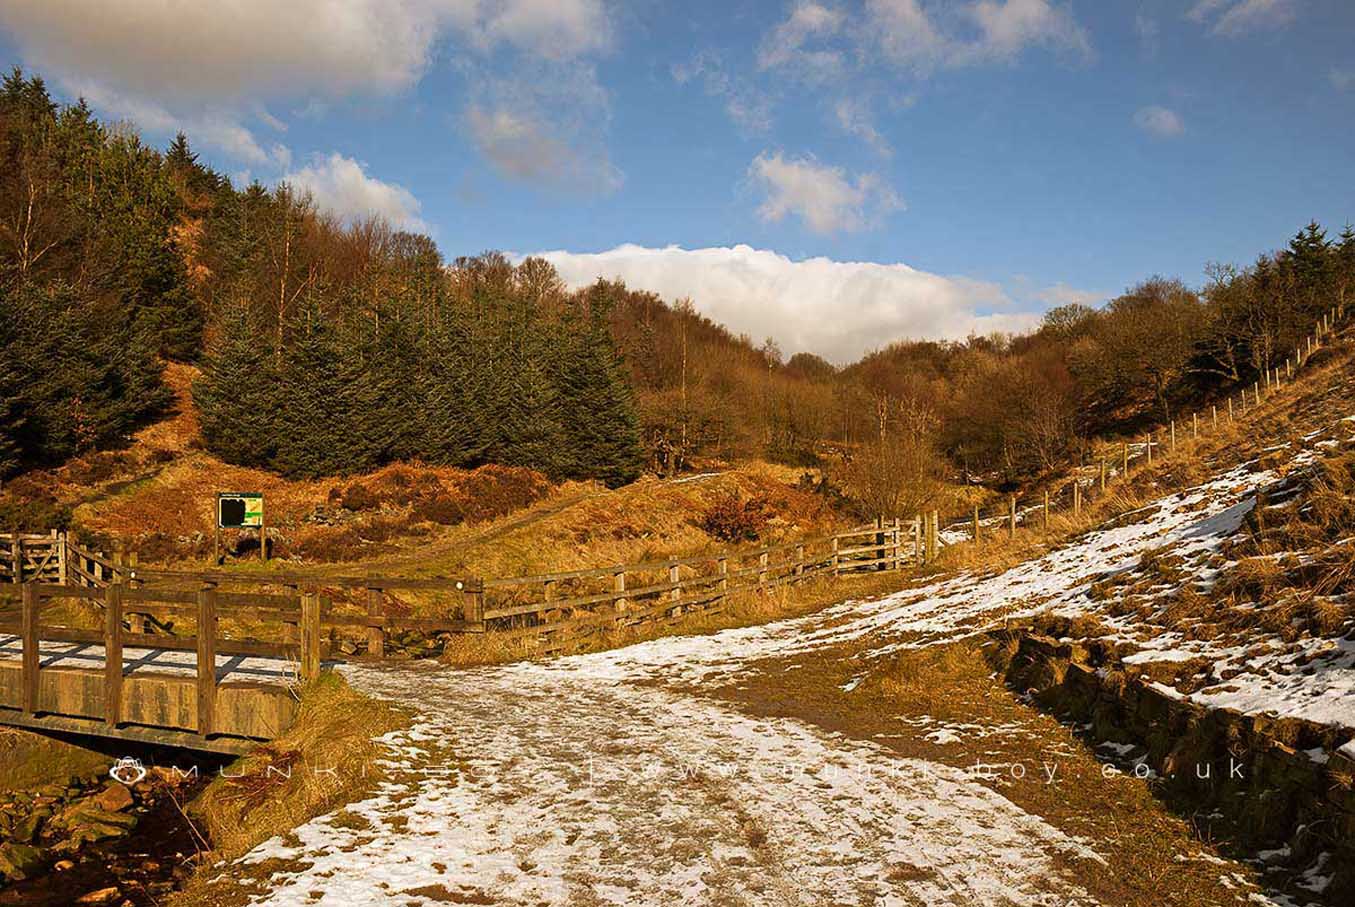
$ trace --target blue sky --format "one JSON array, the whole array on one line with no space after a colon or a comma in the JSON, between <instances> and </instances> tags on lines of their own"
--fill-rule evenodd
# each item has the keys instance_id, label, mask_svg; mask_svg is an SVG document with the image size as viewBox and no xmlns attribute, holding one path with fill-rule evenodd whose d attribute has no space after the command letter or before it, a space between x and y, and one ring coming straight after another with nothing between
<instances>
[{"instance_id":1,"label":"blue sky","mask_svg":"<svg viewBox=\"0 0 1355 907\"><path fill-rule=\"evenodd\" d=\"M432 233L449 257L490 249L547 251L572 283L611 273L669 296L684 295L737 329L844 360L903 334L943 336L1022 327L1056 301L1100 301L1153 272L1201 283L1207 260L1245 263L1314 217L1337 231L1355 212L1355 6L1345 0L908 0L658 3L597 0L296 0L281 10L262 0L236 0L231 13L169 0L8 0L0 6L0 42L7 57L45 75L63 97L86 96L103 115L131 119L157 144L184 127L207 162L240 179L292 180L347 217L373 212Z\"/></svg>"}]
</instances>

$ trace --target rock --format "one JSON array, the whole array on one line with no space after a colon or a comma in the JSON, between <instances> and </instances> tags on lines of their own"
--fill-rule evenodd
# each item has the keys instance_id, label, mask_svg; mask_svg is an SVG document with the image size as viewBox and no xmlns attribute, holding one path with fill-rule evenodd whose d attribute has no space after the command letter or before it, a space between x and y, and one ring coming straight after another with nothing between
<instances>
[{"instance_id":1,"label":"rock","mask_svg":"<svg viewBox=\"0 0 1355 907\"><path fill-rule=\"evenodd\" d=\"M53 867L53 871L62 872L74 868L75 864L73 861L67 859L63 859L56 862Z\"/></svg>"},{"instance_id":2,"label":"rock","mask_svg":"<svg viewBox=\"0 0 1355 907\"><path fill-rule=\"evenodd\" d=\"M111 782L105 789L91 799L100 809L110 812L119 812L131 806L134 800L131 793L126 786L117 782Z\"/></svg>"},{"instance_id":3,"label":"rock","mask_svg":"<svg viewBox=\"0 0 1355 907\"><path fill-rule=\"evenodd\" d=\"M36 837L42 821L46 816L50 815L50 811L43 809L36 809L20 818L15 822L8 836L15 842L25 844L32 843Z\"/></svg>"},{"instance_id":4,"label":"rock","mask_svg":"<svg viewBox=\"0 0 1355 907\"><path fill-rule=\"evenodd\" d=\"M18 881L26 879L40 870L45 856L41 849L25 844L12 842L0 845L0 875L11 881Z\"/></svg>"},{"instance_id":5,"label":"rock","mask_svg":"<svg viewBox=\"0 0 1355 907\"><path fill-rule=\"evenodd\" d=\"M60 818L60 823L71 831L71 835L63 844L63 849L75 850L84 844L121 836L127 834L137 824L137 817L128 813L105 811L87 802L78 804L65 812Z\"/></svg>"},{"instance_id":6,"label":"rock","mask_svg":"<svg viewBox=\"0 0 1355 907\"><path fill-rule=\"evenodd\" d=\"M110 903L120 897L120 891L115 887L108 887L87 893L76 899L76 904L87 905L97 905Z\"/></svg>"}]
</instances>

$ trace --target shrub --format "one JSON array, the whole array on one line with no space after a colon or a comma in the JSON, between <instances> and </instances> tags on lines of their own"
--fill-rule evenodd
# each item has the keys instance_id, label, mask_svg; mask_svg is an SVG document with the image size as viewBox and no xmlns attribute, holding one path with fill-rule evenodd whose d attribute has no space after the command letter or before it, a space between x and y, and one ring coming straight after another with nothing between
<instances>
[{"instance_id":1,"label":"shrub","mask_svg":"<svg viewBox=\"0 0 1355 907\"><path fill-rule=\"evenodd\" d=\"M728 542L752 541L757 539L765 527L770 517L765 498L755 497L744 499L736 494L730 494L714 502L703 515L700 526L705 532L718 539Z\"/></svg>"},{"instance_id":2,"label":"shrub","mask_svg":"<svg viewBox=\"0 0 1355 907\"><path fill-rule=\"evenodd\" d=\"M70 526L72 515L70 506L46 499L28 499L8 496L0 499L0 531L14 531L34 533L44 533L53 529L64 530Z\"/></svg>"},{"instance_id":3,"label":"shrub","mask_svg":"<svg viewBox=\"0 0 1355 907\"><path fill-rule=\"evenodd\" d=\"M531 505L548 494L552 485L544 474L528 468L487 465L477 469L465 477L459 484L458 492L465 508L467 521L474 522L491 520Z\"/></svg>"},{"instance_id":4,"label":"shrub","mask_svg":"<svg viewBox=\"0 0 1355 907\"><path fill-rule=\"evenodd\" d=\"M419 500L415 505L413 511L414 518L443 525L457 525L465 521L466 510L462 503L447 494L440 494L435 496Z\"/></svg>"},{"instance_id":5,"label":"shrub","mask_svg":"<svg viewBox=\"0 0 1355 907\"><path fill-rule=\"evenodd\" d=\"M358 483L354 483L345 488L340 498L340 503L344 508L354 511L359 511L375 509L381 505L381 498L374 492L365 486Z\"/></svg>"}]
</instances>

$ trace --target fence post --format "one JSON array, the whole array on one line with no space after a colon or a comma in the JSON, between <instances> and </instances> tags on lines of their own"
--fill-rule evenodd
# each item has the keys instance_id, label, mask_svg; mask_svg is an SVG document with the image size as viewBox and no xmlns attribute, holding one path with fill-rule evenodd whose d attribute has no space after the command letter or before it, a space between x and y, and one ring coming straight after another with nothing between
<instances>
[{"instance_id":1,"label":"fence post","mask_svg":"<svg viewBox=\"0 0 1355 907\"><path fill-rule=\"evenodd\" d=\"M104 614L105 619L104 638L105 680L104 685L104 713L106 725L114 730L121 722L122 712L123 667L122 648L122 595L123 585L118 578L105 589Z\"/></svg>"},{"instance_id":2,"label":"fence post","mask_svg":"<svg viewBox=\"0 0 1355 907\"><path fill-rule=\"evenodd\" d=\"M840 576L839 536L834 535L831 540L831 561L830 559L833 577Z\"/></svg>"},{"instance_id":3,"label":"fence post","mask_svg":"<svg viewBox=\"0 0 1355 907\"><path fill-rule=\"evenodd\" d=\"M57 553L58 575L59 584L64 586L69 583L67 537L65 531L58 533L54 529L54 537L56 537Z\"/></svg>"},{"instance_id":4,"label":"fence post","mask_svg":"<svg viewBox=\"0 0 1355 907\"><path fill-rule=\"evenodd\" d=\"M1081 492L1080 485L1075 477L1073 484L1073 507L1075 516L1080 515L1081 509Z\"/></svg>"},{"instance_id":5,"label":"fence post","mask_svg":"<svg viewBox=\"0 0 1355 907\"><path fill-rule=\"evenodd\" d=\"M463 613L466 619L483 629L485 618L485 597L483 580L476 579L463 584L463 594L464 598Z\"/></svg>"},{"instance_id":6,"label":"fence post","mask_svg":"<svg viewBox=\"0 0 1355 907\"><path fill-rule=\"evenodd\" d=\"M929 539L929 560L934 561L939 557L939 512L934 509L930 512Z\"/></svg>"},{"instance_id":7,"label":"fence post","mask_svg":"<svg viewBox=\"0 0 1355 907\"><path fill-rule=\"evenodd\" d=\"M16 528L11 538L11 579L14 584L21 584L23 580L23 545L19 530Z\"/></svg>"},{"instance_id":8,"label":"fence post","mask_svg":"<svg viewBox=\"0 0 1355 907\"><path fill-rule=\"evenodd\" d=\"M1228 420L1231 424L1234 420L1233 402L1231 397L1227 398Z\"/></svg>"},{"instance_id":9,"label":"fence post","mask_svg":"<svg viewBox=\"0 0 1355 907\"><path fill-rule=\"evenodd\" d=\"M980 541L981 536L980 509L978 503L973 506L972 527L972 538L974 542Z\"/></svg>"},{"instance_id":10,"label":"fence post","mask_svg":"<svg viewBox=\"0 0 1355 907\"><path fill-rule=\"evenodd\" d=\"M1009 497L1009 539L1014 539L1016 533L1017 513L1017 503L1015 494Z\"/></svg>"},{"instance_id":11,"label":"fence post","mask_svg":"<svg viewBox=\"0 0 1355 907\"><path fill-rule=\"evenodd\" d=\"M1211 404L1212 422L1212 426L1215 431L1218 427L1218 409L1216 404Z\"/></svg>"},{"instance_id":12,"label":"fence post","mask_svg":"<svg viewBox=\"0 0 1355 907\"><path fill-rule=\"evenodd\" d=\"M1099 488L1102 493L1106 491L1108 469L1106 460L1103 457L1100 462L1099 477Z\"/></svg>"},{"instance_id":13,"label":"fence post","mask_svg":"<svg viewBox=\"0 0 1355 907\"><path fill-rule=\"evenodd\" d=\"M904 563L902 536L902 531L900 518L896 517L893 520L893 538L894 562L893 569L902 571Z\"/></svg>"},{"instance_id":14,"label":"fence post","mask_svg":"<svg viewBox=\"0 0 1355 907\"><path fill-rule=\"evenodd\" d=\"M923 520L922 513L918 511L913 522L914 550L914 557L915 565L920 567L924 565L924 561Z\"/></svg>"},{"instance_id":15,"label":"fence post","mask_svg":"<svg viewBox=\"0 0 1355 907\"><path fill-rule=\"evenodd\" d=\"M877 572L887 569L887 565L884 563L886 548L886 534L884 531L885 521L883 515L878 515L875 520L877 531L875 537L875 543L878 547L874 551L875 556L873 559L877 561L875 568Z\"/></svg>"},{"instance_id":16,"label":"fence post","mask_svg":"<svg viewBox=\"0 0 1355 907\"><path fill-rule=\"evenodd\" d=\"M197 686L198 710L197 733L205 738L214 732L217 691L215 656L215 641L217 626L217 591L215 586L207 585L197 591L198 626L197 631Z\"/></svg>"},{"instance_id":17,"label":"fence post","mask_svg":"<svg viewBox=\"0 0 1355 907\"><path fill-rule=\"evenodd\" d=\"M385 630L384 625L370 625L367 632L368 642L368 655L377 658L383 658L385 654ZM367 590L367 612L369 618L384 620L385 602L384 589L369 586Z\"/></svg>"},{"instance_id":18,"label":"fence post","mask_svg":"<svg viewBox=\"0 0 1355 907\"><path fill-rule=\"evenodd\" d=\"M613 573L613 591L619 593L623 593L626 589L625 569ZM623 596L618 596L614 602L614 607L618 613L628 611L628 604L627 599Z\"/></svg>"},{"instance_id":19,"label":"fence post","mask_svg":"<svg viewBox=\"0 0 1355 907\"><path fill-rule=\"evenodd\" d=\"M794 550L795 563L793 573L797 580L804 575L804 566L805 548L803 544L797 544Z\"/></svg>"},{"instance_id":20,"label":"fence post","mask_svg":"<svg viewBox=\"0 0 1355 907\"><path fill-rule=\"evenodd\" d=\"M301 654L300 665L302 682L309 682L318 677L320 672L320 628L321 598L316 591L305 591L301 597Z\"/></svg>"},{"instance_id":21,"label":"fence post","mask_svg":"<svg viewBox=\"0 0 1355 907\"><path fill-rule=\"evenodd\" d=\"M1192 441L1198 440L1198 412L1192 414Z\"/></svg>"},{"instance_id":22,"label":"fence post","mask_svg":"<svg viewBox=\"0 0 1355 907\"><path fill-rule=\"evenodd\" d=\"M668 573L669 583L680 583L680 564L674 563L670 565ZM672 601L676 601L680 600L682 593L680 586L670 590L669 596ZM764 567L766 556L764 552L763 558Z\"/></svg>"},{"instance_id":23,"label":"fence post","mask_svg":"<svg viewBox=\"0 0 1355 907\"><path fill-rule=\"evenodd\" d=\"M1129 466L1129 456L1127 440L1123 440L1121 454L1121 476L1122 480L1127 477ZM1151 464L1151 433L1149 433L1146 448L1148 452L1148 463Z\"/></svg>"},{"instance_id":24,"label":"fence post","mask_svg":"<svg viewBox=\"0 0 1355 907\"><path fill-rule=\"evenodd\" d=\"M25 715L32 717L37 711L39 687L40 653L39 619L40 607L39 591L36 584L28 583L22 586L21 599L22 607L21 624L22 646L22 705Z\"/></svg>"},{"instance_id":25,"label":"fence post","mask_svg":"<svg viewBox=\"0 0 1355 907\"><path fill-rule=\"evenodd\" d=\"M1043 494L1042 523L1045 530L1049 530L1050 520L1050 492L1046 489Z\"/></svg>"},{"instance_id":26,"label":"fence post","mask_svg":"<svg viewBox=\"0 0 1355 907\"><path fill-rule=\"evenodd\" d=\"M728 596L728 562L726 557L722 556L717 559L717 573L719 577L717 586L721 600Z\"/></svg>"},{"instance_id":27,"label":"fence post","mask_svg":"<svg viewBox=\"0 0 1355 907\"><path fill-rule=\"evenodd\" d=\"M1170 445L1169 452L1174 454L1176 450L1176 422L1173 418L1170 423Z\"/></svg>"}]
</instances>

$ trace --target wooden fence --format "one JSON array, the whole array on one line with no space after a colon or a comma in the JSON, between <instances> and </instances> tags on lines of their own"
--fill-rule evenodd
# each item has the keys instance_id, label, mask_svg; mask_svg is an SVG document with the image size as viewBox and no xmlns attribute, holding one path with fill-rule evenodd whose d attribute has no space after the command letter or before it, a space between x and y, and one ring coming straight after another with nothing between
<instances>
[{"instance_id":1,"label":"wooden fence","mask_svg":"<svg viewBox=\"0 0 1355 907\"><path fill-rule=\"evenodd\" d=\"M996 508L981 509L977 505L966 519L949 524L941 535L940 545L961 541L978 542L986 536L1014 537L1021 526L1047 529L1056 513L1078 517L1086 505L1135 471L1191 445L1198 440L1229 425L1248 412L1262 405L1284 385L1291 382L1316 352L1324 346L1345 314L1344 305L1332 308L1315 323L1313 331L1284 361L1265 367L1258 380L1234 393L1134 439L1127 438L1105 449L1069 481L1059 487L1026 497L1009 496ZM928 518L937 519L934 510Z\"/></svg>"},{"instance_id":2,"label":"wooden fence","mask_svg":"<svg viewBox=\"0 0 1355 907\"><path fill-rule=\"evenodd\" d=\"M16 533L0 534L0 582L18 584L29 581L64 584L67 579L64 535L54 530L47 534Z\"/></svg>"}]
</instances>

